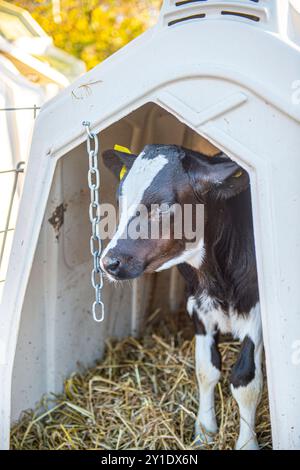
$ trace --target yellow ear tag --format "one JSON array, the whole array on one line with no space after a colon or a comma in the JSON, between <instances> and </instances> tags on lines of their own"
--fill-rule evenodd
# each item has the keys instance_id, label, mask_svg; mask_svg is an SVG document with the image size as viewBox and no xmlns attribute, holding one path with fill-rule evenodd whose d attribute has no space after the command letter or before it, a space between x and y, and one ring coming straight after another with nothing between
<instances>
[{"instance_id":1,"label":"yellow ear tag","mask_svg":"<svg viewBox=\"0 0 300 470\"><path fill-rule=\"evenodd\" d=\"M238 178L244 173L240 170L236 172L233 176L234 178Z\"/></svg>"},{"instance_id":2,"label":"yellow ear tag","mask_svg":"<svg viewBox=\"0 0 300 470\"><path fill-rule=\"evenodd\" d=\"M114 147L114 150L122 152L129 154L133 153L127 148L123 146L117 145L117 143ZM127 170L126 166L124 164L121 170L119 177L121 181L125 174Z\"/></svg>"}]
</instances>

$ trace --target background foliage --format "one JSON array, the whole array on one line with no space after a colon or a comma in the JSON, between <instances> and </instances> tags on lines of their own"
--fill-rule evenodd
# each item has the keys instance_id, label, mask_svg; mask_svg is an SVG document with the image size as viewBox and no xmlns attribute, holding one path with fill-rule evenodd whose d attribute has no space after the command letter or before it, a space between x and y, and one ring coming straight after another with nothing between
<instances>
[{"instance_id":1,"label":"background foliage","mask_svg":"<svg viewBox=\"0 0 300 470\"><path fill-rule=\"evenodd\" d=\"M155 22L162 0L60 0L60 14L53 10L53 0L10 0L13 4L23 7L35 18L48 35L53 37L55 45L83 60L89 69L93 67L144 31Z\"/></svg>"}]
</instances>

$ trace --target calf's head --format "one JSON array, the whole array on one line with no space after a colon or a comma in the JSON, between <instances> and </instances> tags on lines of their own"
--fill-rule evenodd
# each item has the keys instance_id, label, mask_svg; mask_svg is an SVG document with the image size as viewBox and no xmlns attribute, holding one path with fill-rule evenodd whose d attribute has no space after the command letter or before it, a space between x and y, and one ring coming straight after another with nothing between
<instances>
[{"instance_id":1,"label":"calf's head","mask_svg":"<svg viewBox=\"0 0 300 470\"><path fill-rule=\"evenodd\" d=\"M121 208L120 220L116 233L103 252L100 263L102 269L111 280L122 280L135 278L146 272L159 271L184 262L188 262L195 267L199 267L204 253L204 243L203 234L197 239L196 212L197 206L204 204L209 200L226 199L233 197L248 187L249 182L247 173L223 154L211 158L194 151L174 145L147 145L138 156L114 150L106 150L103 156L105 164L118 177L125 164L126 172L118 186L118 196ZM163 219L169 223L169 229L167 235L161 226ZM153 238L153 225L159 229ZM196 235L193 241L187 233ZM182 224L181 230L177 223Z\"/></svg>"}]
</instances>

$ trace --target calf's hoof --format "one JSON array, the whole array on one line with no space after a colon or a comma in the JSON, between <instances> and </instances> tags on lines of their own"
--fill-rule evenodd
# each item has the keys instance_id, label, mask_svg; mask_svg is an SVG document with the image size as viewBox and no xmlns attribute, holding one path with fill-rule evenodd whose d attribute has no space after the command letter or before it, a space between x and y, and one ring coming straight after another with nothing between
<instances>
[{"instance_id":1,"label":"calf's hoof","mask_svg":"<svg viewBox=\"0 0 300 470\"><path fill-rule=\"evenodd\" d=\"M200 424L196 424L195 427L195 433L193 446L197 448L201 448L205 449L206 447L214 442L216 433L217 433L217 429L210 431L206 430L204 426Z\"/></svg>"},{"instance_id":2,"label":"calf's hoof","mask_svg":"<svg viewBox=\"0 0 300 470\"><path fill-rule=\"evenodd\" d=\"M252 438L250 438L247 442L238 440L235 447L235 450L259 450L259 446L256 438L254 437Z\"/></svg>"}]
</instances>

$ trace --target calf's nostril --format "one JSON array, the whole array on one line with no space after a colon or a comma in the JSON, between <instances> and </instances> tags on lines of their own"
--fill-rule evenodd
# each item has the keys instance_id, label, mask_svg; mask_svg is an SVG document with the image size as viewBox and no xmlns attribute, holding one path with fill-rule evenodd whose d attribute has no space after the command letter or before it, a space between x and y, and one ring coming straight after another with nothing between
<instances>
[{"instance_id":1,"label":"calf's nostril","mask_svg":"<svg viewBox=\"0 0 300 470\"><path fill-rule=\"evenodd\" d=\"M116 273L120 265L120 259L108 257L103 260L103 263L105 270L111 273Z\"/></svg>"},{"instance_id":2,"label":"calf's nostril","mask_svg":"<svg viewBox=\"0 0 300 470\"><path fill-rule=\"evenodd\" d=\"M118 266L119 268L120 262L118 259L113 259L109 264L109 268L112 269L116 269Z\"/></svg>"}]
</instances>

